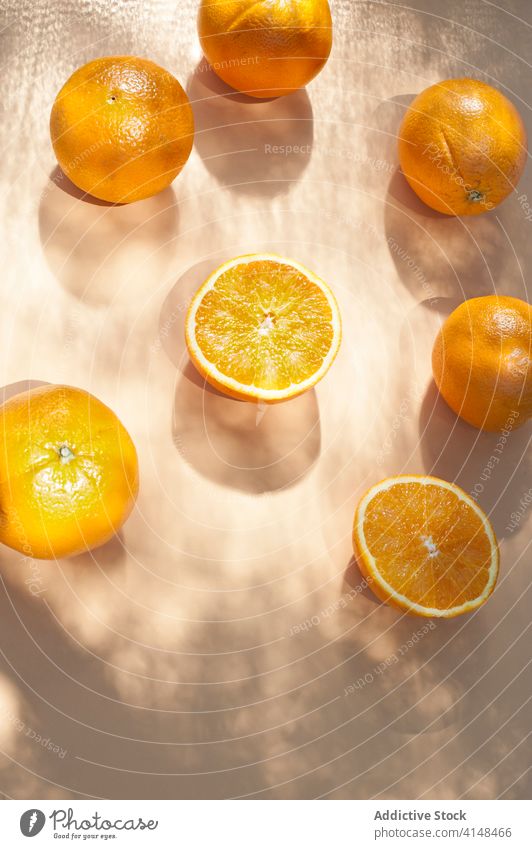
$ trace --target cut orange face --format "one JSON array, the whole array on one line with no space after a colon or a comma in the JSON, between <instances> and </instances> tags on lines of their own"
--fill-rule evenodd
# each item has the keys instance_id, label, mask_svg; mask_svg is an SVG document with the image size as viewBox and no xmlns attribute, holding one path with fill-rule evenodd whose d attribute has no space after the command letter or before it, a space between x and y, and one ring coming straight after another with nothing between
<instances>
[{"instance_id":1,"label":"cut orange face","mask_svg":"<svg viewBox=\"0 0 532 849\"><path fill-rule=\"evenodd\" d=\"M400 476L384 480L371 488L360 501L355 514L353 534L354 548L361 571L378 597L382 600L415 615L430 617L453 617L474 610L485 602L495 587L499 565L499 552L496 538L488 518L478 505L459 486L431 476Z\"/></svg>"},{"instance_id":2,"label":"cut orange face","mask_svg":"<svg viewBox=\"0 0 532 849\"><path fill-rule=\"evenodd\" d=\"M327 372L337 352L341 337L340 314L334 297L328 286L314 274L295 261L270 254L255 254L236 258L220 266L207 280L195 295L188 312L186 323L186 341L190 357L198 370L210 384L233 397L245 400L275 402L286 400L302 393L317 383Z\"/></svg>"}]
</instances>

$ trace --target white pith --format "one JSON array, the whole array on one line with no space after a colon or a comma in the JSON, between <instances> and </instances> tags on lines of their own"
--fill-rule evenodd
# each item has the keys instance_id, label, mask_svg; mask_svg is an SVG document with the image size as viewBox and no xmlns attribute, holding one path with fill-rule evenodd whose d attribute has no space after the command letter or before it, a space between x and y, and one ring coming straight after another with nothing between
<instances>
[{"instance_id":1,"label":"white pith","mask_svg":"<svg viewBox=\"0 0 532 849\"><path fill-rule=\"evenodd\" d=\"M437 557L440 553L437 547L433 541L432 536L421 535L421 540L423 544L429 553L429 558L433 558Z\"/></svg>"}]
</instances>

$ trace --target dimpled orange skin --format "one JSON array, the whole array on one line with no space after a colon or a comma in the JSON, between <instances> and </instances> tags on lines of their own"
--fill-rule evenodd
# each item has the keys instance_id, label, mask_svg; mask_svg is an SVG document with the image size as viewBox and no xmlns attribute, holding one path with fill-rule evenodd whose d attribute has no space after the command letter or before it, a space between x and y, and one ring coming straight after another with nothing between
<instances>
[{"instance_id":1,"label":"dimpled orange skin","mask_svg":"<svg viewBox=\"0 0 532 849\"><path fill-rule=\"evenodd\" d=\"M30 557L52 559L73 555L101 545L110 539L122 525L133 508L138 490L138 466L136 450L129 435L115 414L95 397L83 390L67 386L46 385L17 395L5 402L0 409L0 542Z\"/></svg>"},{"instance_id":2,"label":"dimpled orange skin","mask_svg":"<svg viewBox=\"0 0 532 849\"><path fill-rule=\"evenodd\" d=\"M451 313L442 326L435 341L432 357L434 379L443 397L455 413L477 428L492 431L519 427L532 417L532 309L529 304L517 298L493 295L467 300Z\"/></svg>"},{"instance_id":3,"label":"dimpled orange skin","mask_svg":"<svg viewBox=\"0 0 532 849\"><path fill-rule=\"evenodd\" d=\"M327 0L227 0L201 0L198 18L198 29L201 45L208 62L221 79L233 88L257 98L275 97L288 94L308 84L319 72L326 62L332 48L332 23L330 10Z\"/></svg>"},{"instance_id":4,"label":"dimpled orange skin","mask_svg":"<svg viewBox=\"0 0 532 849\"><path fill-rule=\"evenodd\" d=\"M499 91L480 81L466 78L447 80L427 88L416 97L406 112L399 133L399 157L402 171L414 191L431 208L449 215L477 215L496 207L509 195L521 177L527 159L527 136L521 117L511 102Z\"/></svg>"},{"instance_id":5,"label":"dimpled orange skin","mask_svg":"<svg viewBox=\"0 0 532 849\"><path fill-rule=\"evenodd\" d=\"M186 94L177 80L167 71L149 60L128 56L111 56L92 61L75 71L58 93L51 112L50 131L54 152L63 171L78 188L100 199L113 203L127 203L147 198L165 189L179 173L189 157L193 143L194 127L192 110Z\"/></svg>"}]
</instances>

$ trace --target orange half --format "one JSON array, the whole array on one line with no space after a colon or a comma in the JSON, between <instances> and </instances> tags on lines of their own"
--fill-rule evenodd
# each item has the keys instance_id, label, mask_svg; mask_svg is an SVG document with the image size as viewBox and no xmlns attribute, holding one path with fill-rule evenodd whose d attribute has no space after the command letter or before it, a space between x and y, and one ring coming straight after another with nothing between
<instances>
[{"instance_id":1,"label":"orange half","mask_svg":"<svg viewBox=\"0 0 532 849\"><path fill-rule=\"evenodd\" d=\"M271 254L255 254L235 258L219 267L207 280L193 298L186 320L186 342L191 360L207 381L222 391L238 399L269 402L283 401L300 394L316 384L325 374L331 365L338 350L341 337L341 322L337 303L329 287L317 276L297 262Z\"/></svg>"},{"instance_id":2,"label":"orange half","mask_svg":"<svg viewBox=\"0 0 532 849\"><path fill-rule=\"evenodd\" d=\"M377 596L384 601L418 616L450 618L474 610L485 602L495 587L499 566L498 543L488 518L478 505L459 486L431 476L399 476L379 482L363 496L356 510L353 533L354 550L361 570Z\"/></svg>"}]
</instances>

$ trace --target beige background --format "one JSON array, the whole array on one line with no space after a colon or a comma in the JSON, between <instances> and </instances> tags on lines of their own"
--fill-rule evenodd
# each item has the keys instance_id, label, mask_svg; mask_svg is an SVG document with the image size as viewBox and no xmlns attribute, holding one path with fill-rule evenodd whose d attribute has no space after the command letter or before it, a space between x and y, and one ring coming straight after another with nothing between
<instances>
[{"instance_id":1,"label":"beige background","mask_svg":"<svg viewBox=\"0 0 532 849\"><path fill-rule=\"evenodd\" d=\"M334 2L335 45L326 69L306 90L275 102L252 102L232 94L203 66L195 31L196 0L63 0L8 0L2 37L0 386L35 380L82 385L113 406L139 448L142 482L138 506L119 538L95 553L57 563L29 561L6 549L0 551L0 788L7 798L180 797L338 798L527 797L530 717L530 508L512 533L507 527L531 485L530 427L514 433L479 499L501 537L502 569L499 587L487 606L469 617L427 628L410 648L402 649L424 623L381 606L368 591L355 591L360 578L351 559L350 531L355 502L365 488L388 474L428 471L474 489L499 437L479 433L455 419L433 390L430 374L430 348L440 320L463 298L495 291L527 298L532 222L517 194L494 212L470 221L440 217L418 203L398 173L394 134L410 96L438 79L469 74L495 84L515 102L530 128L532 6L525 0L432 2ZM270 249L298 258L331 283L343 311L345 338L335 366L316 390L288 404L260 410L207 392L188 362L183 344L183 309L209 269L237 253ZM171 188L155 198L121 209L81 200L56 169L46 126L55 92L76 67L95 56L117 53L147 55L175 73L193 100L197 129L193 156ZM266 153L268 144L304 145L303 152L285 156ZM532 202L531 166L518 190ZM370 682L346 697L344 688L366 675Z\"/></svg>"}]
</instances>

